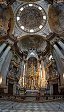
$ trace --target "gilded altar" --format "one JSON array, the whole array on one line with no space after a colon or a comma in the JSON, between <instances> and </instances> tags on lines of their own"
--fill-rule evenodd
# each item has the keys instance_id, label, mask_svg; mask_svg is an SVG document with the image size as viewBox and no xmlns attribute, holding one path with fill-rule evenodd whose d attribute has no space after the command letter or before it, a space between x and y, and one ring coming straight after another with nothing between
<instances>
[{"instance_id":1,"label":"gilded altar","mask_svg":"<svg viewBox=\"0 0 64 112\"><path fill-rule=\"evenodd\" d=\"M46 76L44 66L36 60L32 59L34 60L28 60L27 63L24 64L23 78L22 76L20 79L20 84L21 86L26 88L29 89L33 90L41 88L46 88L47 80L46 82L46 78L45 74Z\"/></svg>"}]
</instances>

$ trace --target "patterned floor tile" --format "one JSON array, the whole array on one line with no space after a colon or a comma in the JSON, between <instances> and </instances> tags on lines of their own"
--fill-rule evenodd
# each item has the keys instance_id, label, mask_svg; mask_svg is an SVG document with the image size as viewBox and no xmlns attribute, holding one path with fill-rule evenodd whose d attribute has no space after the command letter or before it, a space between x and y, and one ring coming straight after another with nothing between
<instances>
[{"instance_id":1,"label":"patterned floor tile","mask_svg":"<svg viewBox=\"0 0 64 112\"><path fill-rule=\"evenodd\" d=\"M9 101L4 101L0 100L0 112L64 112L64 102L59 102L61 103L57 102L53 102L41 103L21 103Z\"/></svg>"}]
</instances>

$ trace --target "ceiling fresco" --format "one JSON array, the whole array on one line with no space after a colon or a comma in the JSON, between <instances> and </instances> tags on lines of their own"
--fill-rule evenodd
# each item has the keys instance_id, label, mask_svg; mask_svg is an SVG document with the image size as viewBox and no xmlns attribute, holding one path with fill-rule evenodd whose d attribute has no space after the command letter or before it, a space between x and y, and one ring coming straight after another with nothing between
<instances>
[{"instance_id":1,"label":"ceiling fresco","mask_svg":"<svg viewBox=\"0 0 64 112\"><path fill-rule=\"evenodd\" d=\"M44 52L42 53L48 52L49 51L50 47L49 42L45 41L44 38L38 35L28 35L22 38L22 39L18 41L17 46L19 47L20 51L22 50L23 51L27 51L28 53L28 50L37 50L37 52ZM48 50L48 51L47 51L47 50Z\"/></svg>"},{"instance_id":2,"label":"ceiling fresco","mask_svg":"<svg viewBox=\"0 0 64 112\"><path fill-rule=\"evenodd\" d=\"M39 5L30 3L31 4L26 4L21 7L21 5L18 11L17 12L17 24L21 30L23 30L30 33L36 32L43 28L45 26L47 19L46 13L44 9L40 6Z\"/></svg>"},{"instance_id":3,"label":"ceiling fresco","mask_svg":"<svg viewBox=\"0 0 64 112\"><path fill-rule=\"evenodd\" d=\"M49 25L52 31L58 34L64 34L64 4L62 3L60 3L53 6L51 4L49 8L48 14L49 20L48 18Z\"/></svg>"},{"instance_id":4,"label":"ceiling fresco","mask_svg":"<svg viewBox=\"0 0 64 112\"><path fill-rule=\"evenodd\" d=\"M44 1L30 2L26 3L21 1L21 2L16 1L12 6L12 7L14 14L14 18L15 24L13 34L14 32L14 35L19 37L24 36L28 34L28 35L31 34L32 35L33 34L42 35L40 36L45 36L46 37L51 31L51 30L48 23L48 3Z\"/></svg>"}]
</instances>

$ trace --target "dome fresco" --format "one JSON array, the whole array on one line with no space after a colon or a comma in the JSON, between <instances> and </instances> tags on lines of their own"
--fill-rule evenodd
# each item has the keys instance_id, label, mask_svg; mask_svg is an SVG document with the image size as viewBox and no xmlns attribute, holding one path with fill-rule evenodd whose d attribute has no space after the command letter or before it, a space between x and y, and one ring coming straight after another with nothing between
<instances>
[{"instance_id":1,"label":"dome fresco","mask_svg":"<svg viewBox=\"0 0 64 112\"><path fill-rule=\"evenodd\" d=\"M46 13L44 9L40 6L36 4L30 3L28 4L24 4L22 7L21 5L17 12L16 16L17 20L17 24L20 29L27 32L31 33L36 32L43 28L45 26L47 19Z\"/></svg>"}]
</instances>

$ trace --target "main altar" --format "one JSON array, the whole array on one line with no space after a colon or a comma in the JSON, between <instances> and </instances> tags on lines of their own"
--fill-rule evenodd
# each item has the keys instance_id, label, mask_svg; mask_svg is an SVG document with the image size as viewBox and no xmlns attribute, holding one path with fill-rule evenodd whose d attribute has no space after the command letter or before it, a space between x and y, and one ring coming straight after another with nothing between
<instances>
[{"instance_id":1,"label":"main altar","mask_svg":"<svg viewBox=\"0 0 64 112\"><path fill-rule=\"evenodd\" d=\"M46 75L44 66L44 62L42 61L40 61L33 57L30 58L26 61L24 62L23 71L20 77L19 81L20 87L23 87L27 89L34 90L42 88L46 88L47 84Z\"/></svg>"}]
</instances>

